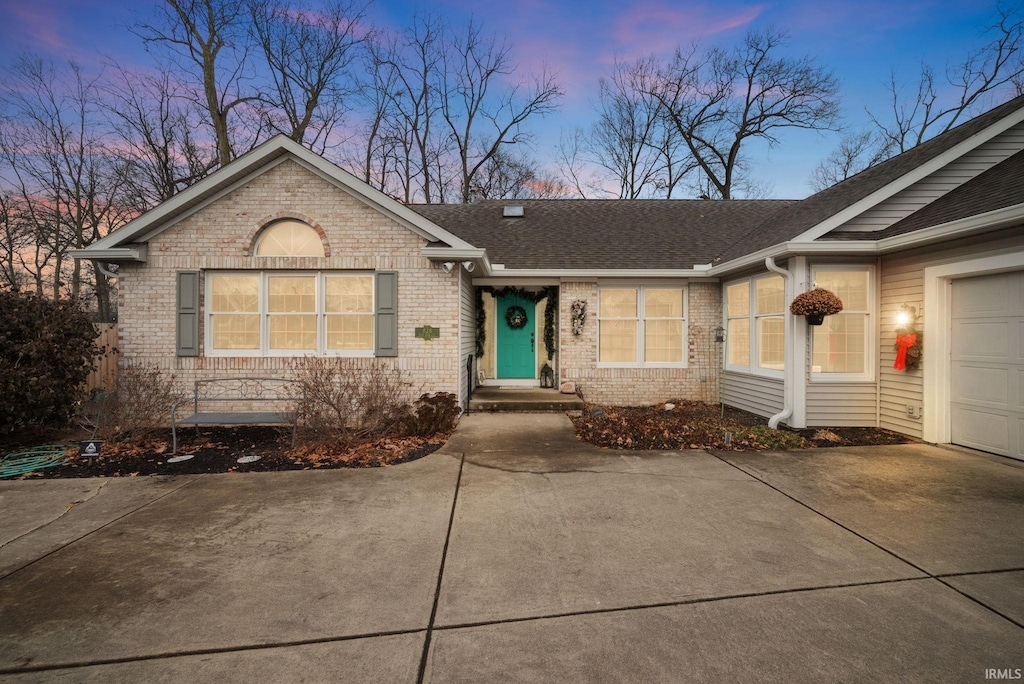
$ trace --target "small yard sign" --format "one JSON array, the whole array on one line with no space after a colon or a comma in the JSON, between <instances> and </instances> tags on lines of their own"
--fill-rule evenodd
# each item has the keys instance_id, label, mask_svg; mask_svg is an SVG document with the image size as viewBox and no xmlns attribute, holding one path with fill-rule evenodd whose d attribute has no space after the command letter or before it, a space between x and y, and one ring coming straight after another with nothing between
<instances>
[{"instance_id":1,"label":"small yard sign","mask_svg":"<svg viewBox=\"0 0 1024 684\"><path fill-rule=\"evenodd\" d=\"M440 334L440 328L428 325L415 328L415 337L427 341L439 338Z\"/></svg>"},{"instance_id":2,"label":"small yard sign","mask_svg":"<svg viewBox=\"0 0 1024 684\"><path fill-rule=\"evenodd\" d=\"M102 448L103 442L99 440L88 440L80 442L80 455L89 458L95 458L100 456Z\"/></svg>"}]
</instances>

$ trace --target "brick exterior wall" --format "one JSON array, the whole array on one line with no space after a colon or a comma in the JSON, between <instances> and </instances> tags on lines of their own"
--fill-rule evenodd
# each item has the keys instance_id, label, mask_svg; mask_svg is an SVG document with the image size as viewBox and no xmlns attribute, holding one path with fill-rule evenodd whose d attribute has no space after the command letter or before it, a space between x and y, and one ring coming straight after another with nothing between
<instances>
[{"instance_id":1,"label":"brick exterior wall","mask_svg":"<svg viewBox=\"0 0 1024 684\"><path fill-rule=\"evenodd\" d=\"M419 254L426 240L293 161L285 161L218 199L149 241L147 264L124 263L119 284L119 343L121 364L148 364L171 374L187 393L196 379L252 375L288 378L292 357L205 357L205 271L210 270L393 270L399 272L398 358L349 360L355 364L385 363L402 370L410 400L425 392L447 391L458 394L459 354L459 298L457 274L448 274ZM313 224L327 240L329 257L271 258L250 256L256 236L270 219L293 217ZM204 274L201 289L200 357L177 357L175 351L176 271L199 270ZM425 325L440 327L440 338L427 342L414 336L414 328Z\"/></svg>"},{"instance_id":2,"label":"brick exterior wall","mask_svg":"<svg viewBox=\"0 0 1024 684\"><path fill-rule=\"evenodd\" d=\"M721 324L720 285L716 282L691 282L687 285L688 315L687 325L688 368L597 368L598 330L598 284L593 282L565 282L561 284L559 308L559 374L561 382L570 381L579 385L586 400L608 405L640 405L657 403L671 399L687 399L717 402L721 347L714 339L714 329ZM587 302L588 313L583 333L577 337L572 334L571 305L577 298Z\"/></svg>"}]
</instances>

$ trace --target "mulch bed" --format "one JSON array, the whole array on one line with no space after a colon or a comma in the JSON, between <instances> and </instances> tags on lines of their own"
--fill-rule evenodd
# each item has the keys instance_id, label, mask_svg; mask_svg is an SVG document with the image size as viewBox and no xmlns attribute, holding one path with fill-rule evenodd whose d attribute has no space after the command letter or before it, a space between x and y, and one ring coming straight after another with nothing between
<instances>
[{"instance_id":1,"label":"mulch bed","mask_svg":"<svg viewBox=\"0 0 1024 684\"><path fill-rule=\"evenodd\" d=\"M179 454L193 454L192 459L170 464L171 451L169 430L139 445L104 444L102 454L95 458L79 456L76 441L88 438L87 434L74 431L35 430L0 442L0 456L13 451L41 444L74 444L65 463L36 471L21 478L59 478L197 474L373 467L404 463L421 458L439 449L450 435L444 432L430 437L391 438L347 448L333 448L328 446L292 448L291 430L264 426L240 426L203 429L197 439L193 430L179 431ZM260 456L259 460L249 463L237 463L242 456Z\"/></svg>"},{"instance_id":2,"label":"mulch bed","mask_svg":"<svg viewBox=\"0 0 1024 684\"><path fill-rule=\"evenodd\" d=\"M659 449L776 450L848 446L885 445L911 443L915 439L888 430L875 428L817 428L797 430L768 428L766 419L739 409L690 401L674 401L649 407L601 407L588 405L581 415L573 418L578 438L599 446L623 449Z\"/></svg>"}]
</instances>

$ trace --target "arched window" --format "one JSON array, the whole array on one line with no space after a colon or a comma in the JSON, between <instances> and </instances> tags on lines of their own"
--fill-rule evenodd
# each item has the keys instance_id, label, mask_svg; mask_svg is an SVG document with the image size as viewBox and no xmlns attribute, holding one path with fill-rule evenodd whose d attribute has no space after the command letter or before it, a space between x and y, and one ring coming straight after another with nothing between
<instances>
[{"instance_id":1,"label":"arched window","mask_svg":"<svg viewBox=\"0 0 1024 684\"><path fill-rule=\"evenodd\" d=\"M275 223L267 228L259 241L256 251L256 256L266 257L275 256L325 257L325 253L320 234L309 225L295 220L286 220Z\"/></svg>"}]
</instances>

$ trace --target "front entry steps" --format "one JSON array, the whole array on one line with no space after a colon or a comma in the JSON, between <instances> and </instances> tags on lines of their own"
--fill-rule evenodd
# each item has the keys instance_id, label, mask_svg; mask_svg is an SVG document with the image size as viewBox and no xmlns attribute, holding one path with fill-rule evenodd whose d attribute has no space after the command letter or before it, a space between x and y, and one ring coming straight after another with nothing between
<instances>
[{"instance_id":1,"label":"front entry steps","mask_svg":"<svg viewBox=\"0 0 1024 684\"><path fill-rule=\"evenodd\" d=\"M523 388L508 388L481 386L474 389L469 404L470 411L515 412L541 411L546 412L560 412L583 409L584 404L576 394L563 394L553 389L543 389L535 387Z\"/></svg>"}]
</instances>

